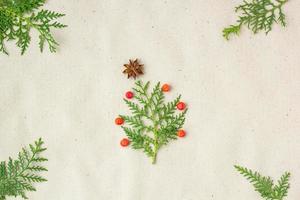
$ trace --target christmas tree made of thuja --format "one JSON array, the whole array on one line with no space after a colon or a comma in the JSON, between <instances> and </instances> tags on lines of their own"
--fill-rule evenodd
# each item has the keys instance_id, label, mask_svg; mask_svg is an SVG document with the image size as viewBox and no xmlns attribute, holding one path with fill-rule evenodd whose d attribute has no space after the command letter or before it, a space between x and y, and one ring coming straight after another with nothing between
<instances>
[{"instance_id":1,"label":"christmas tree made of thuja","mask_svg":"<svg viewBox=\"0 0 300 200\"><path fill-rule=\"evenodd\" d=\"M172 140L185 136L185 131L181 129L185 121L185 115L187 111L185 103L180 101L181 95L171 102L165 103L164 98L165 92L169 92L170 88L169 84L165 84L161 87L158 82L150 93L149 91L150 81L144 84L140 81L137 81L133 90L126 93L124 100L132 113L131 116L120 115L115 121L117 125L122 125L122 129L123 129L128 138L124 138L121 142L122 147L131 144L132 148L143 150L146 155L151 158L153 165L156 161L158 150L163 146L166 145Z\"/></svg>"}]
</instances>

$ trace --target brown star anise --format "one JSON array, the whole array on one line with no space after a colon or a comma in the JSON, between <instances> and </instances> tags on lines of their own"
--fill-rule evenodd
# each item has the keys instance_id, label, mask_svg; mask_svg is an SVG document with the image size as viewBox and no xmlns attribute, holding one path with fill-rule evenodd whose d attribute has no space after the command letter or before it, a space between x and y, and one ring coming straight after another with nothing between
<instances>
[{"instance_id":1,"label":"brown star anise","mask_svg":"<svg viewBox=\"0 0 300 200\"><path fill-rule=\"evenodd\" d=\"M143 72L143 67L144 65L139 63L138 59L132 60L130 58L129 63L130 64L124 64L125 70L122 72L125 74L127 74L128 78L133 77L135 80L137 76L145 74Z\"/></svg>"}]
</instances>

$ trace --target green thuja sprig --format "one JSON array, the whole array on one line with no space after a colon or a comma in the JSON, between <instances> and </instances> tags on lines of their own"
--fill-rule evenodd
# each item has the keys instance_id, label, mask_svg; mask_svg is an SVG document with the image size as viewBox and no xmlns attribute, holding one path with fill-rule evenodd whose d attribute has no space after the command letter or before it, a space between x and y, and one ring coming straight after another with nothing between
<instances>
[{"instance_id":1,"label":"green thuja sprig","mask_svg":"<svg viewBox=\"0 0 300 200\"><path fill-rule=\"evenodd\" d=\"M244 0L242 4L236 7L235 11L240 13L236 24L230 26L223 29L223 37L229 41L230 35L239 35L242 25L246 25L254 34L258 33L260 31L264 31L267 35L272 29L272 25L275 23L279 23L285 27L286 25L286 19L285 15L282 10L282 6L289 0Z\"/></svg>"},{"instance_id":2,"label":"green thuja sprig","mask_svg":"<svg viewBox=\"0 0 300 200\"><path fill-rule=\"evenodd\" d=\"M27 49L30 43L31 39L30 33L31 29L35 29L39 34L39 47L42 53L44 49L45 43L47 43L49 48L50 52L56 52L57 48L59 44L54 38L51 32L52 28L61 29L67 26L55 20L66 15L48 10L37 10L44 5L46 0L0 0L0 52L7 54L9 54L5 46L5 42L8 41L15 40L17 45L21 50L21 54L23 55Z\"/></svg>"},{"instance_id":3,"label":"green thuja sprig","mask_svg":"<svg viewBox=\"0 0 300 200\"><path fill-rule=\"evenodd\" d=\"M25 199L28 199L25 193L28 191L36 191L36 189L32 184L38 182L43 182L48 181L37 173L39 173L48 170L40 164L48 160L47 159L39 155L47 149L43 147L44 142L40 139L33 144L29 145L29 150L25 148L22 148L22 151L18 154L18 158L14 160L10 157L8 162L4 161L0 163L0 200L5 200L7 197L12 196L16 197L19 196Z\"/></svg>"},{"instance_id":4,"label":"green thuja sprig","mask_svg":"<svg viewBox=\"0 0 300 200\"><path fill-rule=\"evenodd\" d=\"M248 179L253 185L255 189L255 191L259 192L261 196L262 197L267 200L283 200L283 198L287 196L290 185L289 182L290 174L289 172L285 172L278 181L276 185L275 185L273 181L270 177L266 177L261 175L257 172L253 172L252 170L242 167L238 166L235 166L238 172Z\"/></svg>"},{"instance_id":5,"label":"green thuja sprig","mask_svg":"<svg viewBox=\"0 0 300 200\"><path fill-rule=\"evenodd\" d=\"M164 94L161 89L160 83L157 83L150 94L148 93L150 82L144 84L140 81L136 81L134 89L135 94L134 98L138 101L135 103L126 99L123 99L132 112L131 116L120 115L130 127L121 126L130 140L133 148L143 150L147 156L151 158L153 164L156 162L157 154L161 147L168 144L172 140L177 139L177 132L183 125L185 121L185 116L187 109L180 113L176 113L176 106L180 101L181 96L180 95L174 100L172 102L164 103Z\"/></svg>"}]
</instances>

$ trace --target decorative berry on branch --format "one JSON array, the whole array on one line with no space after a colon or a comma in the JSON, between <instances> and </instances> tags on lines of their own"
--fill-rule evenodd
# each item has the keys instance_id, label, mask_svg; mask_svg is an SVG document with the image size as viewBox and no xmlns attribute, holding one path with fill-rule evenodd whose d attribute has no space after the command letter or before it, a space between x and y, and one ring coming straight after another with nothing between
<instances>
[{"instance_id":1,"label":"decorative berry on branch","mask_svg":"<svg viewBox=\"0 0 300 200\"><path fill-rule=\"evenodd\" d=\"M0 0L0 52L7 54L9 53L5 47L5 41L15 40L17 45L21 50L21 54L23 55L27 49L29 45L31 40L30 32L33 28L38 32L39 36L39 43L40 51L42 52L46 42L51 52L56 52L57 48L59 44L54 38L51 31L53 29L61 29L67 26L55 20L64 16L63 14L48 10L38 10L45 4L46 0Z\"/></svg>"},{"instance_id":2,"label":"decorative berry on branch","mask_svg":"<svg viewBox=\"0 0 300 200\"><path fill-rule=\"evenodd\" d=\"M127 91L125 95L127 99L132 99L134 97L134 93L130 91L128 91L128 93Z\"/></svg>"},{"instance_id":3,"label":"decorative berry on branch","mask_svg":"<svg viewBox=\"0 0 300 200\"><path fill-rule=\"evenodd\" d=\"M164 89L160 87L160 83L156 84L151 93L149 93L149 89L150 81L144 84L140 81L137 81L133 89L134 93L134 99L136 102L124 98L125 103L127 104L132 113L132 116L120 115L117 119L121 122L116 124L121 125L122 120L124 120L125 124L122 128L129 139L124 138L121 142L121 146L128 146L130 143L133 149L142 149L146 155L151 158L153 164L156 162L157 154L161 147L168 144L171 140L175 140L178 137L185 137L185 132L181 128L183 127L185 120L185 115L187 111L186 106L183 102L180 102L181 95L171 102L164 103ZM180 111L175 112L179 104Z\"/></svg>"},{"instance_id":4,"label":"decorative berry on branch","mask_svg":"<svg viewBox=\"0 0 300 200\"><path fill-rule=\"evenodd\" d=\"M251 29L254 34L258 33L260 31L264 31L267 35L271 31L274 23L278 23L285 27L286 25L286 19L285 15L282 10L282 6L289 0L244 0L242 4L236 7L235 11L241 13L238 19L236 24L223 29L223 37L229 41L230 35L239 35L242 25L244 25Z\"/></svg>"},{"instance_id":5,"label":"decorative berry on branch","mask_svg":"<svg viewBox=\"0 0 300 200\"><path fill-rule=\"evenodd\" d=\"M124 123L124 119L120 117L117 117L115 120L115 124L118 125L122 125Z\"/></svg>"},{"instance_id":6,"label":"decorative berry on branch","mask_svg":"<svg viewBox=\"0 0 300 200\"><path fill-rule=\"evenodd\" d=\"M183 110L187 107L186 106L184 102L180 102L176 105L178 110Z\"/></svg>"},{"instance_id":7,"label":"decorative berry on branch","mask_svg":"<svg viewBox=\"0 0 300 200\"><path fill-rule=\"evenodd\" d=\"M184 130L179 130L177 133L178 137L185 137L186 133Z\"/></svg>"},{"instance_id":8,"label":"decorative berry on branch","mask_svg":"<svg viewBox=\"0 0 300 200\"><path fill-rule=\"evenodd\" d=\"M165 92L169 92L171 88L169 84L164 84L162 87L162 91Z\"/></svg>"},{"instance_id":9,"label":"decorative berry on branch","mask_svg":"<svg viewBox=\"0 0 300 200\"><path fill-rule=\"evenodd\" d=\"M25 193L28 191L36 191L36 188L32 185L37 182L43 182L48 181L38 174L44 171L49 171L44 167L40 164L48 160L47 159L39 155L47 149L43 147L44 142L40 139L33 144L28 146L30 150L22 147L22 151L18 154L18 159L14 160L10 157L8 162L4 161L0 163L0 200L6 200L6 197L12 196L15 197L20 197L24 199L28 199Z\"/></svg>"},{"instance_id":10,"label":"decorative berry on branch","mask_svg":"<svg viewBox=\"0 0 300 200\"><path fill-rule=\"evenodd\" d=\"M127 138L123 138L120 143L121 145L121 146L125 147L129 145L130 143L130 142Z\"/></svg>"},{"instance_id":11,"label":"decorative berry on branch","mask_svg":"<svg viewBox=\"0 0 300 200\"><path fill-rule=\"evenodd\" d=\"M283 198L287 196L290 185L289 182L290 174L289 172L285 172L278 181L276 185L275 185L273 179L272 181L271 177L266 177L261 175L257 172L253 172L252 170L242 167L238 166L235 166L236 170L242 175L248 179L253 185L255 189L255 191L259 192L261 196L262 197L267 200L283 200Z\"/></svg>"},{"instance_id":12,"label":"decorative berry on branch","mask_svg":"<svg viewBox=\"0 0 300 200\"><path fill-rule=\"evenodd\" d=\"M132 60L130 59L128 64L124 64L125 70L122 72L125 74L127 74L128 78L133 77L135 79L140 75L141 75L145 74L143 72L143 67L144 65L139 63L138 59Z\"/></svg>"}]
</instances>

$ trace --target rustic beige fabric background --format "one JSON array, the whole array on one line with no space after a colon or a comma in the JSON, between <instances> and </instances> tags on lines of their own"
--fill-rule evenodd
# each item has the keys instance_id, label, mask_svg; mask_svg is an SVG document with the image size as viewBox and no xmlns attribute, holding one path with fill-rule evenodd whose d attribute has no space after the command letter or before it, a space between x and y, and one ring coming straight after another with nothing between
<instances>
[{"instance_id":1,"label":"rustic beige fabric background","mask_svg":"<svg viewBox=\"0 0 300 200\"><path fill-rule=\"evenodd\" d=\"M299 53L300 17L300 1L291 0L284 8L287 15L288 27L284 29L276 25L273 31L266 37L263 33L254 36L244 28L240 37L227 42L221 37L221 29L237 19L232 10L241 0L155 0L149 1L129 0L125 1L117 0L77 0L59 1L49 0L45 7L68 14L62 21L69 25L67 29L55 32L56 37L62 46L57 54L39 53L35 35L29 50L25 56L21 56L13 44L9 44L10 57L1 55L0 78L0 160L5 160L10 156L15 156L22 146L29 144L39 137L44 139L48 147L47 156L49 157L47 178L50 182L37 185L39 191L28 194L31 200L195 200L207 199L220 200L242 199L246 200L261 199L248 182L234 170L233 165L238 164L260 171L263 175L269 175L277 179L286 169L292 173L291 186L287 200L295 200L300 198L300 61ZM134 80L128 80L121 72L122 66L129 59L139 57L145 65L146 73L142 80L169 82L174 88L170 96L175 97L178 93L182 94L189 107L185 128L189 135L185 138L174 142L159 152L157 165L153 166L143 153L119 147L119 141L124 135L120 128L114 125L114 119L118 114L128 112L122 100L124 92L133 86Z\"/></svg>"}]
</instances>

